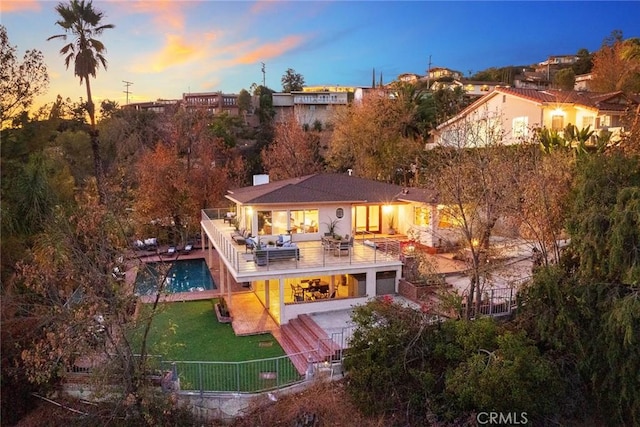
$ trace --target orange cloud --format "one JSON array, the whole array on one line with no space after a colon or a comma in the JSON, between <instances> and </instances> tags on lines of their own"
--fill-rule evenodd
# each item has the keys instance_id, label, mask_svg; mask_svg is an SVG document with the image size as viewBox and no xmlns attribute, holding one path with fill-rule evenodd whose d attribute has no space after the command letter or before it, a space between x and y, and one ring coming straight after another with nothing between
<instances>
[{"instance_id":1,"label":"orange cloud","mask_svg":"<svg viewBox=\"0 0 640 427\"><path fill-rule=\"evenodd\" d=\"M183 36L170 34L166 36L166 41L161 51L151 57L148 61L144 59L143 64L134 67L134 72L161 72L170 67L184 64L203 57L205 52L205 47L199 44L197 40L192 43L188 43Z\"/></svg>"},{"instance_id":2,"label":"orange cloud","mask_svg":"<svg viewBox=\"0 0 640 427\"><path fill-rule=\"evenodd\" d=\"M136 1L132 2L125 2L123 5L120 1L115 4L122 4L123 10L133 14L138 13L151 15L155 24L160 28L175 30L182 30L185 26L185 9L190 6L188 2L170 1Z\"/></svg>"},{"instance_id":3,"label":"orange cloud","mask_svg":"<svg viewBox=\"0 0 640 427\"><path fill-rule=\"evenodd\" d=\"M261 0L253 3L249 11L253 14L259 14L271 10L276 10L280 7L284 7L281 1L273 1Z\"/></svg>"},{"instance_id":4,"label":"orange cloud","mask_svg":"<svg viewBox=\"0 0 640 427\"><path fill-rule=\"evenodd\" d=\"M288 36L280 41L273 43L266 44L237 58L233 62L240 64L251 64L278 56L290 50L299 46L305 39L301 36Z\"/></svg>"},{"instance_id":5,"label":"orange cloud","mask_svg":"<svg viewBox=\"0 0 640 427\"><path fill-rule=\"evenodd\" d=\"M0 12L5 13L25 11L37 11L41 10L41 6L37 0L29 0L7 1L0 1Z\"/></svg>"}]
</instances>

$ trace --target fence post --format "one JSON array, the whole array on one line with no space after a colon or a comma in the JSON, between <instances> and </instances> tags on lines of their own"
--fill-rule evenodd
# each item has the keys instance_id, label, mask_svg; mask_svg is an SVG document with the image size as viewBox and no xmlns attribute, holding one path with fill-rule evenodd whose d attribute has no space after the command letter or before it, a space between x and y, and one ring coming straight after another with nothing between
<instances>
[{"instance_id":1,"label":"fence post","mask_svg":"<svg viewBox=\"0 0 640 427\"><path fill-rule=\"evenodd\" d=\"M240 367L239 363L236 362L235 364L236 370L236 383L237 381L236 390L238 392L240 392Z\"/></svg>"},{"instance_id":2,"label":"fence post","mask_svg":"<svg viewBox=\"0 0 640 427\"><path fill-rule=\"evenodd\" d=\"M202 369L202 363L198 363L198 370L199 384L201 399L203 398L204 392L204 387Z\"/></svg>"},{"instance_id":3,"label":"fence post","mask_svg":"<svg viewBox=\"0 0 640 427\"><path fill-rule=\"evenodd\" d=\"M494 293L494 289L491 289L491 291L489 303L489 314L490 316L493 315L493 307Z\"/></svg>"}]
</instances>

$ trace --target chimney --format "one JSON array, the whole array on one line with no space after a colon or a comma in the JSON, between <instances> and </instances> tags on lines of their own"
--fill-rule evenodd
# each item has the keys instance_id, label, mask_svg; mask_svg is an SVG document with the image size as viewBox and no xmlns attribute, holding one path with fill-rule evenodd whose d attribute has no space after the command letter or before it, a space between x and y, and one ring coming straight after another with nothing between
<instances>
[{"instance_id":1,"label":"chimney","mask_svg":"<svg viewBox=\"0 0 640 427\"><path fill-rule=\"evenodd\" d=\"M253 184L254 186L258 185L267 184L269 183L269 175L267 174L261 174L257 175L254 175L253 178Z\"/></svg>"}]
</instances>

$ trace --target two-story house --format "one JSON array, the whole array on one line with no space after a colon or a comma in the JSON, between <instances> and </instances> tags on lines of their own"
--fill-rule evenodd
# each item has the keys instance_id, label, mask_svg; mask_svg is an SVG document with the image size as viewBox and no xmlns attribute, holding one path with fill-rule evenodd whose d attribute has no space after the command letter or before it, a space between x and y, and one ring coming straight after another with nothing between
<instances>
[{"instance_id":1,"label":"two-story house","mask_svg":"<svg viewBox=\"0 0 640 427\"><path fill-rule=\"evenodd\" d=\"M435 192L424 189L408 188L344 174L316 174L230 190L226 197L235 204L228 217L218 218L214 211L203 210L201 224L202 239L208 249L207 260L210 266L221 269L219 288L223 294L231 289L227 283L230 279L247 284L278 324L284 324L302 314L342 310L366 302L370 297L396 293L403 266L399 256L403 249L402 244L410 233L417 242L430 246L440 245L451 231L451 222L441 215ZM211 266L213 248L219 253L220 266Z\"/></svg>"},{"instance_id":2,"label":"two-story house","mask_svg":"<svg viewBox=\"0 0 640 427\"><path fill-rule=\"evenodd\" d=\"M284 121L289 115L293 114L300 125L312 127L317 121L323 126L332 122L334 113L340 108L344 108L352 101L355 88L345 87L316 87L312 88L305 88L301 91L293 91L290 93L276 93L272 94L273 106L276 113L275 121Z\"/></svg>"}]
</instances>

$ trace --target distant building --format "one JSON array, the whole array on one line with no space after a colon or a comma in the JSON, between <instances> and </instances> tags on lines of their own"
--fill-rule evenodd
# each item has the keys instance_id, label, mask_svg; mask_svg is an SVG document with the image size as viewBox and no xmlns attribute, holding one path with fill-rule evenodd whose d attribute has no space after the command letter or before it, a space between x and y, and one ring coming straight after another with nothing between
<instances>
[{"instance_id":1,"label":"distant building","mask_svg":"<svg viewBox=\"0 0 640 427\"><path fill-rule=\"evenodd\" d=\"M151 111L158 113L170 113L175 111L179 108L194 109L194 108L205 109L213 114L217 114L225 112L231 115L239 115L238 94L224 94L221 92L205 92L201 93L184 93L182 99L176 100L161 100L126 104L123 108L136 110L140 111L144 110Z\"/></svg>"},{"instance_id":2,"label":"distant building","mask_svg":"<svg viewBox=\"0 0 640 427\"><path fill-rule=\"evenodd\" d=\"M180 100L168 100L158 99L157 101L153 101L132 103L127 104L122 107L123 109L127 109L139 111L153 111L156 113L171 113L176 111L180 103Z\"/></svg>"},{"instance_id":3,"label":"distant building","mask_svg":"<svg viewBox=\"0 0 640 427\"><path fill-rule=\"evenodd\" d=\"M230 115L239 115L238 98L238 94L224 94L221 92L204 92L202 93L187 93L183 94L183 105L186 109L197 108L204 108L213 114L218 114L224 112L228 113Z\"/></svg>"},{"instance_id":4,"label":"distant building","mask_svg":"<svg viewBox=\"0 0 640 427\"><path fill-rule=\"evenodd\" d=\"M412 83L417 83L420 79L422 77L417 74L413 73L403 73L398 76L397 80L401 82Z\"/></svg>"},{"instance_id":5,"label":"distant building","mask_svg":"<svg viewBox=\"0 0 640 427\"><path fill-rule=\"evenodd\" d=\"M492 91L497 87L504 87L509 86L505 83L501 82L494 82L478 81L463 79L456 79L452 81L436 81L431 86L431 90L435 91L443 89L449 89L453 90L454 88L459 87L465 91L465 95L470 98L473 99L481 97Z\"/></svg>"},{"instance_id":6,"label":"distant building","mask_svg":"<svg viewBox=\"0 0 640 427\"><path fill-rule=\"evenodd\" d=\"M574 90L579 91L588 91L590 90L590 86L593 75L592 73L587 73L589 74L584 74L575 76L575 79Z\"/></svg>"},{"instance_id":7,"label":"distant building","mask_svg":"<svg viewBox=\"0 0 640 427\"><path fill-rule=\"evenodd\" d=\"M514 87L520 89L526 89L543 90L551 88L552 83L548 76L546 72L529 71L523 70L521 74L516 75L514 78Z\"/></svg>"},{"instance_id":8,"label":"distant building","mask_svg":"<svg viewBox=\"0 0 640 427\"><path fill-rule=\"evenodd\" d=\"M321 90L311 90L311 88L306 88L302 91L293 91L289 93L276 93L272 94L273 106L276 113L275 118L276 122L284 122L290 115L294 115L300 125L307 126L313 126L319 122L323 127L332 122L333 116L336 110L346 107L353 98L353 92L347 88L338 91L326 90L330 88L323 86Z\"/></svg>"},{"instance_id":9,"label":"distant building","mask_svg":"<svg viewBox=\"0 0 640 427\"><path fill-rule=\"evenodd\" d=\"M448 68L442 67L433 67L428 70L427 78L428 76L429 81L434 81L446 77L459 80L463 78L463 73L459 71L452 70Z\"/></svg>"}]
</instances>

